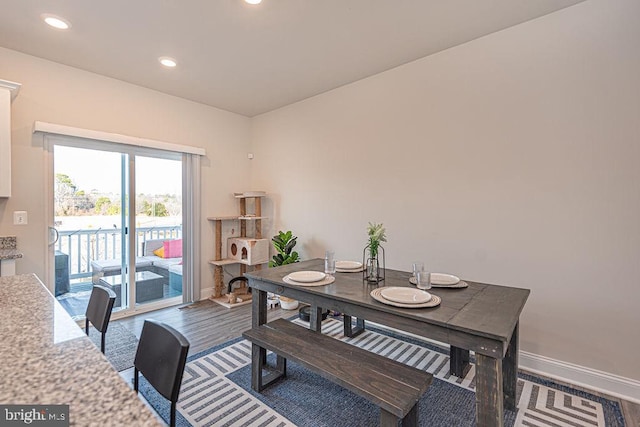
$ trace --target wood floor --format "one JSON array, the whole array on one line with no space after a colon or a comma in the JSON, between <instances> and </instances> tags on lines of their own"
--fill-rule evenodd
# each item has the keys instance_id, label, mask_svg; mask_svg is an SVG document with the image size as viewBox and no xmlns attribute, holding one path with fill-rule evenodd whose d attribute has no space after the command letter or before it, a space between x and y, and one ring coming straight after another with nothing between
<instances>
[{"instance_id":1,"label":"wood floor","mask_svg":"<svg viewBox=\"0 0 640 427\"><path fill-rule=\"evenodd\" d=\"M251 327L251 304L239 307L228 309L209 300L204 300L191 305L172 307L142 314L114 321L126 327L139 338L142 328L145 319L152 319L163 322L175 328L187 338L191 344L189 355L195 354L214 346L238 337L246 330ZM278 307L268 311L268 321L283 317L287 318L298 314L297 310L283 310Z\"/></svg>"},{"instance_id":2,"label":"wood floor","mask_svg":"<svg viewBox=\"0 0 640 427\"><path fill-rule=\"evenodd\" d=\"M126 327L139 338L144 320L150 318L169 324L183 334L191 343L189 354L193 355L221 343L240 336L243 331L251 327L251 304L232 309L228 309L208 300L204 300L194 304L180 307L172 307L127 318L114 321ZM581 389L620 403L624 413L626 427L640 427L640 405L567 383L566 385L577 389ZM268 321L283 317L286 318L297 315L297 310L282 310L280 307L268 310Z\"/></svg>"}]
</instances>

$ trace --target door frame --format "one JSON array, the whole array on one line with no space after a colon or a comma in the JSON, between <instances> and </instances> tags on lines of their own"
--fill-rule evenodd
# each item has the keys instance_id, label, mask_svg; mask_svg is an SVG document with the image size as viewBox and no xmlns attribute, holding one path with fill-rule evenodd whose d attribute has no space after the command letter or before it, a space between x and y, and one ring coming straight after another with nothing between
<instances>
[{"instance_id":1,"label":"door frame","mask_svg":"<svg viewBox=\"0 0 640 427\"><path fill-rule=\"evenodd\" d=\"M183 275L183 297L179 296L136 305L135 300L135 267L137 252L136 242L135 187L135 155L181 160L183 172L182 177L184 181L184 162L181 154L159 148L145 147L101 140L87 139L80 137L52 134L44 134L43 145L45 156L44 164L45 178L45 200L44 204L45 214L45 247L44 251L46 282L51 293L55 296L55 272L53 266L55 250L55 243L50 236L55 224L54 201L55 168L54 161L54 145L108 151L127 154L128 160L127 166L128 183L128 200L126 204L128 215L126 239L128 260L127 281L130 285L128 291L128 307L114 312L111 319L116 319L181 304L185 295L188 284ZM185 237L184 228L184 217L185 213L183 208L182 216L183 230L183 238ZM183 182L182 198L185 199ZM125 247L125 237L121 242ZM123 204L123 214L125 207Z\"/></svg>"}]
</instances>

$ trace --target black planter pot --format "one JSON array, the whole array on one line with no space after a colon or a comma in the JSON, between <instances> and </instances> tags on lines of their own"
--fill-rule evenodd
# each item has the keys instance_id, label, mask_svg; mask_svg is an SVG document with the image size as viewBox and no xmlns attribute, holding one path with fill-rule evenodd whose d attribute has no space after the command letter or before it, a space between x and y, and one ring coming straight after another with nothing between
<instances>
[{"instance_id":1,"label":"black planter pot","mask_svg":"<svg viewBox=\"0 0 640 427\"><path fill-rule=\"evenodd\" d=\"M304 306L299 309L299 318L304 321L310 321L310 306ZM322 313L322 320L325 320L329 314L328 310Z\"/></svg>"}]
</instances>

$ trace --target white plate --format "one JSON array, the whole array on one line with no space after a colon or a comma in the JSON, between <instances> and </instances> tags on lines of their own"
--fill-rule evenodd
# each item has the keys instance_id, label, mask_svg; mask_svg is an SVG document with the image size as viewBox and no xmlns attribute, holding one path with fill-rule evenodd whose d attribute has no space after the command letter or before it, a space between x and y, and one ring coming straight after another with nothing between
<instances>
[{"instance_id":1,"label":"white plate","mask_svg":"<svg viewBox=\"0 0 640 427\"><path fill-rule=\"evenodd\" d=\"M370 292L370 295L377 301L387 305L404 308L425 308L438 306L442 301L440 297L432 294L431 298L428 302L419 304L407 304L399 303L385 299L380 293L383 288L376 288Z\"/></svg>"},{"instance_id":2,"label":"white plate","mask_svg":"<svg viewBox=\"0 0 640 427\"><path fill-rule=\"evenodd\" d=\"M308 283L321 281L326 277L325 273L316 271L300 271L294 272L288 275L289 279L297 282Z\"/></svg>"},{"instance_id":3,"label":"white plate","mask_svg":"<svg viewBox=\"0 0 640 427\"><path fill-rule=\"evenodd\" d=\"M419 304L428 302L431 298L431 294L422 290L408 287L386 287L381 289L380 293L386 300L407 304Z\"/></svg>"},{"instance_id":4,"label":"white plate","mask_svg":"<svg viewBox=\"0 0 640 427\"><path fill-rule=\"evenodd\" d=\"M456 276L450 274L438 273L431 273L431 283L438 285L456 285L461 280Z\"/></svg>"},{"instance_id":5,"label":"white plate","mask_svg":"<svg viewBox=\"0 0 640 427\"><path fill-rule=\"evenodd\" d=\"M311 287L329 285L335 281L335 277L328 275L324 279L314 282L300 282L292 280L287 276L283 277L283 281L288 284L298 286Z\"/></svg>"},{"instance_id":6,"label":"white plate","mask_svg":"<svg viewBox=\"0 0 640 427\"><path fill-rule=\"evenodd\" d=\"M336 267L337 269L346 270L356 270L362 268L363 264L361 262L355 261L336 261Z\"/></svg>"},{"instance_id":7,"label":"white plate","mask_svg":"<svg viewBox=\"0 0 640 427\"><path fill-rule=\"evenodd\" d=\"M349 273L354 273L361 272L365 270L365 267L363 266L357 269L342 269L336 268L336 272Z\"/></svg>"},{"instance_id":8,"label":"white plate","mask_svg":"<svg viewBox=\"0 0 640 427\"><path fill-rule=\"evenodd\" d=\"M468 284L464 281L459 281L459 282L452 285L446 285L436 284L432 283L432 287L437 288L448 288L452 289L457 288L464 288L468 287ZM409 277L409 282L414 285L416 285L416 281L415 277Z\"/></svg>"}]
</instances>

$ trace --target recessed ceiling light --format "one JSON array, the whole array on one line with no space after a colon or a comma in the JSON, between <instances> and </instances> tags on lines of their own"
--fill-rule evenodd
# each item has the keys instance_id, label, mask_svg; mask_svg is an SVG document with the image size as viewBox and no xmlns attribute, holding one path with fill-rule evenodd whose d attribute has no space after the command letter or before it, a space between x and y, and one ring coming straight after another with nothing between
<instances>
[{"instance_id":1,"label":"recessed ceiling light","mask_svg":"<svg viewBox=\"0 0 640 427\"><path fill-rule=\"evenodd\" d=\"M162 65L166 67L172 68L177 66L177 64L176 60L170 57L160 57L159 60Z\"/></svg>"},{"instance_id":2,"label":"recessed ceiling light","mask_svg":"<svg viewBox=\"0 0 640 427\"><path fill-rule=\"evenodd\" d=\"M246 3L254 5L260 4L263 1L261 0L245 0Z\"/></svg>"},{"instance_id":3,"label":"recessed ceiling light","mask_svg":"<svg viewBox=\"0 0 640 427\"><path fill-rule=\"evenodd\" d=\"M52 27L59 29L65 30L71 27L70 23L62 18L58 16L49 14L42 14L41 17L44 21L46 23Z\"/></svg>"}]
</instances>

